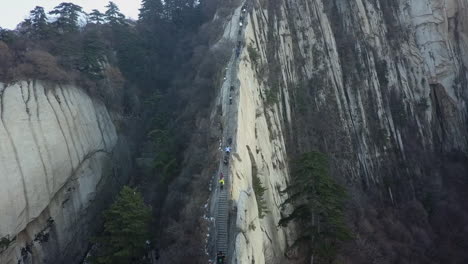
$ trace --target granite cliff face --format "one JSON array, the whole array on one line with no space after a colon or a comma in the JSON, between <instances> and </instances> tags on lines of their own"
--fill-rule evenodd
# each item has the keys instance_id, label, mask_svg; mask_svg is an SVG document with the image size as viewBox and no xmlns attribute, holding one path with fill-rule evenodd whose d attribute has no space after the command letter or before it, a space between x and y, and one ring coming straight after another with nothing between
<instances>
[{"instance_id":1,"label":"granite cliff face","mask_svg":"<svg viewBox=\"0 0 468 264\"><path fill-rule=\"evenodd\" d=\"M108 111L104 104L90 97L81 89L72 85L61 86L45 82L19 82L11 85L0 84L1 105L0 140L0 182L0 235L7 244L1 244L0 263L78 263L86 251L90 236L100 224L99 216L111 197L127 179L124 172L129 161L128 150L123 141L123 137L117 133L116 124L118 116ZM122 165L115 165L118 160Z\"/></svg>"},{"instance_id":2,"label":"granite cliff face","mask_svg":"<svg viewBox=\"0 0 468 264\"><path fill-rule=\"evenodd\" d=\"M468 0L252 0L244 2L248 8L239 34L241 6L226 20L218 15L215 22L226 25L223 38L243 47L238 60L233 53L226 78L211 116L213 123L220 118L233 138L233 151L230 162L229 244L227 253L230 263L309 263L302 251L292 248L298 227L278 228L278 221L287 213L280 207L287 197L283 192L289 182L290 162L300 153L316 150L326 153L330 158L333 177L348 189L347 220L355 239L344 244L337 257L344 263L463 263L467 261L468 183L468 122L467 113L468 85ZM98 216L118 188L125 182L130 158L124 136L117 129L121 117L74 85L60 86L44 82L19 82L11 85L0 84L0 263L77 263L82 259L89 238L100 223ZM235 103L226 109L231 94ZM260 184L266 189L262 196L258 191Z\"/></svg>"},{"instance_id":3,"label":"granite cliff face","mask_svg":"<svg viewBox=\"0 0 468 264\"><path fill-rule=\"evenodd\" d=\"M235 263L286 263L280 258L285 254L293 260L298 256L287 250L294 238L294 231L276 228L281 215L279 206L285 198L279 194L288 180L288 161L298 153L315 150L327 153L331 159L333 176L349 189L348 222L356 238L345 245L338 257L345 263L455 263L466 261L467 231L464 224L468 219L467 194L468 157L467 106L468 92L467 71L468 55L468 2L464 0L354 0L350 1L292 0L246 2L251 6L243 45L257 51L258 55L243 49L237 76L240 82L239 97L237 147L232 170L232 197L237 219L237 230L231 237ZM269 213L263 218L258 217L252 180L255 173L268 189L264 197Z\"/></svg>"}]
</instances>

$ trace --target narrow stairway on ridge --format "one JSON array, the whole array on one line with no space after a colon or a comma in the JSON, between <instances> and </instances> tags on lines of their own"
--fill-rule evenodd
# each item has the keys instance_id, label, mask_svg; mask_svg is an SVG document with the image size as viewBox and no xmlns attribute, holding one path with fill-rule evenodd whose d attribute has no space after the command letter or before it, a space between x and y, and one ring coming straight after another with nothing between
<instances>
[{"instance_id":1,"label":"narrow stairway on ridge","mask_svg":"<svg viewBox=\"0 0 468 264\"><path fill-rule=\"evenodd\" d=\"M235 37L230 40L236 44L233 53L226 69L224 81L221 89L222 99L222 106L225 111L225 119L223 125L223 132L220 150L222 154L219 165L216 188L213 189L213 195L216 200L215 211L216 249L216 253L221 252L225 257L224 263L229 263L233 253L229 251L229 207L231 188L231 181L230 172L231 156L236 148L235 138L237 130L237 120L238 102L240 83L236 78L240 54L243 47L242 43L247 17L247 3L243 3L243 5L236 10L231 21L234 25ZM221 189L219 178L221 172L224 177L225 186ZM233 148L228 152L224 151L226 147Z\"/></svg>"}]
</instances>

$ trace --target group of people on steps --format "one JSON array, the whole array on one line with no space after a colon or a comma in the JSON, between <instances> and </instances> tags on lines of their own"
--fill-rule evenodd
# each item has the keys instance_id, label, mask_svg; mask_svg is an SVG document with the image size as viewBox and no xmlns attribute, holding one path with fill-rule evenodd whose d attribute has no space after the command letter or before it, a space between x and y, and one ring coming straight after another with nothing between
<instances>
[{"instance_id":1,"label":"group of people on steps","mask_svg":"<svg viewBox=\"0 0 468 264\"><path fill-rule=\"evenodd\" d=\"M232 149L230 145L232 143L232 139L230 137L228 141L229 142L230 142L228 146L225 149L225 153L223 162L226 166L228 165L229 157L230 153ZM223 173L221 171L220 174L219 181L220 189L223 190L225 182Z\"/></svg>"},{"instance_id":2,"label":"group of people on steps","mask_svg":"<svg viewBox=\"0 0 468 264\"><path fill-rule=\"evenodd\" d=\"M225 154L223 158L223 162L225 166L228 166L230 154L232 149L231 146L232 142L232 138L228 138L227 142L227 146L224 148ZM247 12L247 3L246 3L242 6L241 10L241 14L239 20L239 36L241 36L243 23L244 23L245 16ZM225 262L226 257L225 255L222 251L218 251L216 261L217 264L224 264ZM223 190L224 188L225 181L224 176L222 172L220 172L219 179L219 181L220 189ZM242 42L238 40L237 46L235 50L236 58L238 58L239 57L242 46ZM230 86L229 101L230 106L232 103L232 93L234 90L234 86ZM224 79L226 80L226 76Z\"/></svg>"}]
</instances>

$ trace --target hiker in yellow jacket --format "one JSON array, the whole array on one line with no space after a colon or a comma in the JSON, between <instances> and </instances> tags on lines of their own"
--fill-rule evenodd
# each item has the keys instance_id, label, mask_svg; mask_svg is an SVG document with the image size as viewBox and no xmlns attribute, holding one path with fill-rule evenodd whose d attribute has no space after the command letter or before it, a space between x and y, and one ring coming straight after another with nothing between
<instances>
[{"instance_id":1,"label":"hiker in yellow jacket","mask_svg":"<svg viewBox=\"0 0 468 264\"><path fill-rule=\"evenodd\" d=\"M224 183L225 183L224 178L221 178L219 181L221 191L222 189L223 191Z\"/></svg>"}]
</instances>

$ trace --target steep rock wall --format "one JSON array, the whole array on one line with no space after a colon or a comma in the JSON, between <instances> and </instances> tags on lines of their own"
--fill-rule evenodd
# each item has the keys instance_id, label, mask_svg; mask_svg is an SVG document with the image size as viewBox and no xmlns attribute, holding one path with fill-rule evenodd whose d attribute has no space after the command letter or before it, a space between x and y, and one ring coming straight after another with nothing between
<instances>
[{"instance_id":1,"label":"steep rock wall","mask_svg":"<svg viewBox=\"0 0 468 264\"><path fill-rule=\"evenodd\" d=\"M19 82L11 85L0 84L1 105L0 138L0 182L0 237L12 240L9 246L1 248L0 263L78 263L87 249L90 235L98 225L100 212L111 196L126 179L115 164L116 159L124 164L128 162L128 157L109 112L104 104L88 96L83 90L71 85L63 86L42 82Z\"/></svg>"},{"instance_id":2,"label":"steep rock wall","mask_svg":"<svg viewBox=\"0 0 468 264\"><path fill-rule=\"evenodd\" d=\"M236 139L237 147L232 163L233 177L232 197L236 202L237 208L235 241L236 251L234 255L237 263L284 263L283 254L288 243L288 237L287 230L278 230L277 225L281 218L280 207L285 198L279 191L286 189L286 183L288 178L287 157L281 122L283 114L277 107L270 107L264 103L262 95L265 91L265 86L257 82L254 75L254 71L248 63L242 61L239 68L240 85L239 92L238 130ZM262 187L266 188L264 195L260 197L255 191L254 176L260 180ZM258 207L264 207L259 213Z\"/></svg>"},{"instance_id":3,"label":"steep rock wall","mask_svg":"<svg viewBox=\"0 0 468 264\"><path fill-rule=\"evenodd\" d=\"M236 131L234 137L235 146L230 165L231 192L230 197L233 203L233 210L231 214L231 230L229 235L230 243L228 257L231 263L285 263L284 254L287 247L291 242L292 229L278 229L277 224L281 217L281 205L286 197L279 192L285 189L288 177L287 156L284 137L283 120L289 113L285 112L276 105L267 103L266 99L268 91L267 83L259 79L256 69L248 59L247 49L245 45L251 43L242 41L242 51L238 59L234 54L232 60L237 63L229 64L227 70L228 74L234 73L233 81L229 75L227 79L229 83L221 95L219 104L223 104L223 117L234 113L234 118L228 118L229 123L234 120L235 124L228 123L228 127L234 125ZM236 40L239 30L238 26L242 8L238 8L228 24L224 39ZM254 37L254 31L247 21L248 26L243 33L248 40ZM233 95L233 106L229 105L228 100L229 95ZM264 195L260 194L260 188L265 188ZM234 91L229 91L229 85L234 86ZM233 72L229 67L236 67Z\"/></svg>"},{"instance_id":4,"label":"steep rock wall","mask_svg":"<svg viewBox=\"0 0 468 264\"><path fill-rule=\"evenodd\" d=\"M276 1L253 1L245 41L259 52L260 58L255 63L245 50L238 76L241 82L240 93L238 147L242 163L254 160L268 189L267 200L273 221L255 220L262 231L274 229L279 216L280 195L274 190L282 188L287 180L287 166L278 173L271 169L276 159L271 157L274 152L281 162L289 160L285 153L291 155L312 150L319 150L330 155L334 177L348 188L350 194L348 220L357 238L346 245L341 257L344 262L409 263L432 263L462 260L467 257L463 250L466 233L463 222L467 219L467 197L463 190L467 187L468 159L467 107L468 87L466 66L467 60L467 0L442 0L384 1L374 0L332 1L310 0L280 0ZM272 242L263 242L263 252L248 250L250 242L257 248L267 236L250 235L244 224L243 237L238 237L237 249L242 258L268 263L264 258L270 250L278 252L286 250L285 239L282 235ZM256 204L249 191L249 166L235 164L233 182L233 197L242 203L249 213L255 212ZM245 146L249 146L254 157L250 159ZM257 217L253 214L244 216L251 222Z\"/></svg>"}]
</instances>

